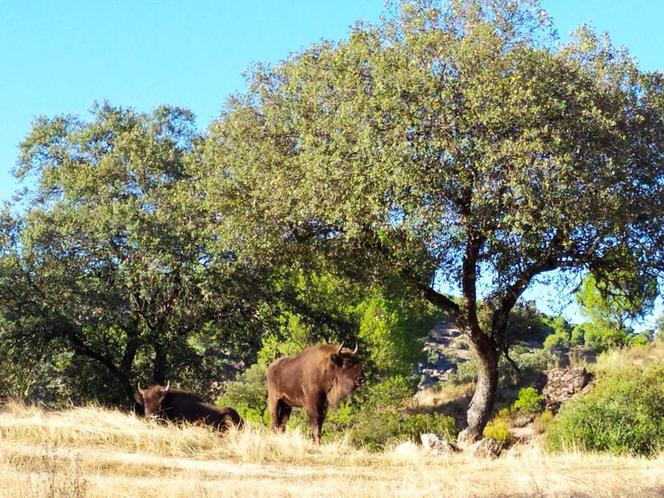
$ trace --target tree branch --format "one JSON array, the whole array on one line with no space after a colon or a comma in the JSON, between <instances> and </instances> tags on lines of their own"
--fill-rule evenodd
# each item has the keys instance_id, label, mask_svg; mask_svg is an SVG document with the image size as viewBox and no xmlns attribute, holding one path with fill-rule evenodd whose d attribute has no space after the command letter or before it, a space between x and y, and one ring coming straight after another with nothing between
<instances>
[{"instance_id":1,"label":"tree branch","mask_svg":"<svg viewBox=\"0 0 664 498\"><path fill-rule=\"evenodd\" d=\"M560 267L559 258L556 251L560 243L560 235L557 233L552 239L546 252L546 256L528 266L516 279L512 285L508 286L498 304L494 309L492 315L492 336L494 340L501 348L506 358L512 363L507 354L507 350L508 346L504 344L505 336L505 332L508 324L509 314L534 277L544 272L553 270Z\"/></svg>"},{"instance_id":2,"label":"tree branch","mask_svg":"<svg viewBox=\"0 0 664 498\"><path fill-rule=\"evenodd\" d=\"M462 266L462 286L464 314L466 316L461 317L466 323L473 341L477 343L483 333L479 324L477 313L477 296L476 291L477 265L477 261L483 241L481 237L469 230L468 235L468 240Z\"/></svg>"},{"instance_id":3,"label":"tree branch","mask_svg":"<svg viewBox=\"0 0 664 498\"><path fill-rule=\"evenodd\" d=\"M508 346L504 345L503 346L502 351L503 355L507 361L508 361L515 371L517 373L521 372L519 368L513 359L509 356L509 350Z\"/></svg>"},{"instance_id":4,"label":"tree branch","mask_svg":"<svg viewBox=\"0 0 664 498\"><path fill-rule=\"evenodd\" d=\"M429 286L419 282L413 277L405 272L403 272L404 277L414 285L421 297L425 299L432 304L443 310L454 314L455 316L459 314L460 308L458 304L446 296L436 291Z\"/></svg>"}]
</instances>

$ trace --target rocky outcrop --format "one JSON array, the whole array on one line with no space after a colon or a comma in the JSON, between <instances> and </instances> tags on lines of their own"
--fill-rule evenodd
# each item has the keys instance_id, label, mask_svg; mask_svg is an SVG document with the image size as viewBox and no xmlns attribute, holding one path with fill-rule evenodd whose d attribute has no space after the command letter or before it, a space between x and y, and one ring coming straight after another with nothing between
<instances>
[{"instance_id":1,"label":"rocky outcrop","mask_svg":"<svg viewBox=\"0 0 664 498\"><path fill-rule=\"evenodd\" d=\"M465 338L459 329L451 321L443 320L433 327L424 341L422 359L417 365L416 374L422 378L418 389L425 389L447 379L456 372L458 363L467 361L469 356L469 348Z\"/></svg>"},{"instance_id":2,"label":"rocky outcrop","mask_svg":"<svg viewBox=\"0 0 664 498\"><path fill-rule=\"evenodd\" d=\"M586 369L582 368L557 368L544 371L540 376L537 382L537 387L541 392L545 399L545 408L555 413L559 410L561 405L569 400L578 393L586 392L592 385L593 376Z\"/></svg>"}]
</instances>

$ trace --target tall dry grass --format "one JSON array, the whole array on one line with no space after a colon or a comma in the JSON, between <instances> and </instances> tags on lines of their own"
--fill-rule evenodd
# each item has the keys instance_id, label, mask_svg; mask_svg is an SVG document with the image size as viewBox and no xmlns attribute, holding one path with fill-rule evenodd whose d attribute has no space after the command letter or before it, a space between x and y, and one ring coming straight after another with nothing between
<instances>
[{"instance_id":1,"label":"tall dry grass","mask_svg":"<svg viewBox=\"0 0 664 498\"><path fill-rule=\"evenodd\" d=\"M520 447L497 459L484 459L465 454L435 457L417 446L407 444L379 453L354 448L345 440L317 446L299 431L277 436L260 427L250 426L244 431L232 431L223 436L203 428L189 425L164 426L116 411L92 407L55 411L9 404L0 411L0 497L141 496L179 497L200 496L407 496L655 496L664 494L664 456L649 460L636 458L574 453L549 456L536 446Z\"/></svg>"},{"instance_id":2,"label":"tall dry grass","mask_svg":"<svg viewBox=\"0 0 664 498\"><path fill-rule=\"evenodd\" d=\"M586 365L590 370L601 375L614 373L629 370L636 366L642 366L659 363L664 363L664 341L659 340L645 345L634 346L618 349L614 349L600 354L597 359L597 363Z\"/></svg>"}]
</instances>

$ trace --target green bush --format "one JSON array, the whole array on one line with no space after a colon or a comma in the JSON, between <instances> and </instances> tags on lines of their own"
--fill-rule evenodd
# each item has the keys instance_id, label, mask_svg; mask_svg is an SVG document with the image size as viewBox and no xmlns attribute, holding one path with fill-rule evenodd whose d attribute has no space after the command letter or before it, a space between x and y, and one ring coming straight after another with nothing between
<instances>
[{"instance_id":1,"label":"green bush","mask_svg":"<svg viewBox=\"0 0 664 498\"><path fill-rule=\"evenodd\" d=\"M646 335L638 334L636 335L631 335L628 340L629 347L630 346L644 346L648 344L649 343L649 339Z\"/></svg>"},{"instance_id":2,"label":"green bush","mask_svg":"<svg viewBox=\"0 0 664 498\"><path fill-rule=\"evenodd\" d=\"M419 441L420 434L427 433L432 433L440 435L450 439L456 435L457 431L456 422L452 417L437 413L418 413L416 414L406 415L402 422L399 432L399 437L404 436L414 441Z\"/></svg>"},{"instance_id":3,"label":"green bush","mask_svg":"<svg viewBox=\"0 0 664 498\"><path fill-rule=\"evenodd\" d=\"M509 430L509 421L502 417L497 417L489 422L486 426L483 432L484 437L492 437L498 442L504 444L508 444L513 441L514 436Z\"/></svg>"},{"instance_id":4,"label":"green bush","mask_svg":"<svg viewBox=\"0 0 664 498\"><path fill-rule=\"evenodd\" d=\"M402 377L396 376L370 387L350 418L349 434L352 442L357 445L366 447L372 450L379 450L394 442L406 439L417 441L421 433L434 433L452 440L457 434L456 421L451 417L446 415L433 413L425 414L421 413L413 414L408 413L407 404L412 394L412 386ZM338 427L339 435L344 428Z\"/></svg>"},{"instance_id":5,"label":"green bush","mask_svg":"<svg viewBox=\"0 0 664 498\"><path fill-rule=\"evenodd\" d=\"M551 351L558 351L563 350L569 348L570 344L570 339L567 335L555 333L548 336L545 340L543 345L546 350Z\"/></svg>"},{"instance_id":6,"label":"green bush","mask_svg":"<svg viewBox=\"0 0 664 498\"><path fill-rule=\"evenodd\" d=\"M625 346L628 341L628 334L624 331L609 327L601 326L590 323L586 325L584 337L586 347L597 352L606 351L613 348Z\"/></svg>"},{"instance_id":7,"label":"green bush","mask_svg":"<svg viewBox=\"0 0 664 498\"><path fill-rule=\"evenodd\" d=\"M512 345L517 344L523 341L530 343L535 342L541 344L547 336L553 332L558 323L553 323L553 320L540 312L537 308L534 301L526 301L517 303L510 313L506 335L506 339L507 343ZM491 325L491 308L485 301L479 305L479 319L482 326L488 329ZM566 323L562 317L559 321L561 325Z\"/></svg>"},{"instance_id":8,"label":"green bush","mask_svg":"<svg viewBox=\"0 0 664 498\"><path fill-rule=\"evenodd\" d=\"M523 413L537 413L542 410L543 402L543 398L533 386L519 389L518 397L513 406L517 410Z\"/></svg>"},{"instance_id":9,"label":"green bush","mask_svg":"<svg viewBox=\"0 0 664 498\"><path fill-rule=\"evenodd\" d=\"M449 440L455 439L458 430L454 418L446 415L435 413L427 413L409 414L393 409L374 414L367 413L365 409L358 413L357 421L350 430L350 439L356 445L365 447L371 450L381 450L390 444L398 441L409 440L415 442L419 441L420 433L434 433Z\"/></svg>"},{"instance_id":10,"label":"green bush","mask_svg":"<svg viewBox=\"0 0 664 498\"><path fill-rule=\"evenodd\" d=\"M499 361L498 369L499 377L499 396L513 387L533 384L542 371L557 365L558 359L554 354L543 349L529 349L516 345L510 352L510 356L520 371L515 371L512 365L502 356ZM462 384L475 383L477 376L477 361L473 353L467 361L458 363L457 371L446 381L453 384ZM508 401L511 405L513 399Z\"/></svg>"},{"instance_id":11,"label":"green bush","mask_svg":"<svg viewBox=\"0 0 664 498\"><path fill-rule=\"evenodd\" d=\"M624 454L654 455L664 450L664 368L660 364L646 367L632 367L611 373L598 380L592 391L585 396L575 399L563 407L547 434L547 447L553 451L561 451L570 448Z\"/></svg>"},{"instance_id":12,"label":"green bush","mask_svg":"<svg viewBox=\"0 0 664 498\"><path fill-rule=\"evenodd\" d=\"M571 340L572 344L577 345L584 345L585 343L586 326L584 324L574 325L571 336Z\"/></svg>"},{"instance_id":13,"label":"green bush","mask_svg":"<svg viewBox=\"0 0 664 498\"><path fill-rule=\"evenodd\" d=\"M477 361L474 354L470 354L468 361L459 361L457 364L457 371L449 378L448 382L455 384L463 384L476 382L478 371Z\"/></svg>"},{"instance_id":14,"label":"green bush","mask_svg":"<svg viewBox=\"0 0 664 498\"><path fill-rule=\"evenodd\" d=\"M355 310L359 323L358 336L365 347L368 364L375 368L376 374L382 377L399 376L406 376L412 373L422 352L422 340L440 317L439 313L424 301L405 297L403 286L396 281L383 288L374 290L364 297Z\"/></svg>"},{"instance_id":15,"label":"green bush","mask_svg":"<svg viewBox=\"0 0 664 498\"><path fill-rule=\"evenodd\" d=\"M329 410L323 432L324 441L349 435L354 444L378 451L394 441L407 439L417 441L421 433L435 433L450 439L454 438L457 432L456 423L452 417L440 414L408 414L408 404L414 388L413 383L400 376L395 376L357 392L350 400L340 404L337 410ZM247 421L269 425L269 414L266 403L266 392L265 369L262 365L256 364L249 368L234 381L225 383L223 395L217 401L218 406L232 406ZM309 431L306 414L300 409L294 409L287 425L290 430L298 428L305 433Z\"/></svg>"},{"instance_id":16,"label":"green bush","mask_svg":"<svg viewBox=\"0 0 664 498\"><path fill-rule=\"evenodd\" d=\"M229 381L224 384L224 390L222 395L217 402L217 406L229 406L237 410L240 415L244 420L261 423L267 423L269 420L269 414L267 411L266 392L267 393L265 373L265 368L259 364L255 364L239 375L235 381Z\"/></svg>"}]
</instances>

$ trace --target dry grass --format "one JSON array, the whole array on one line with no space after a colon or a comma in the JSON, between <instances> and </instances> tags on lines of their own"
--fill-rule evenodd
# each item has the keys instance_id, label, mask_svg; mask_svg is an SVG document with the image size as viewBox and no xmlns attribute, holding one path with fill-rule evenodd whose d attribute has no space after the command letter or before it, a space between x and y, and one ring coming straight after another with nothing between
<instances>
[{"instance_id":1,"label":"dry grass","mask_svg":"<svg viewBox=\"0 0 664 498\"><path fill-rule=\"evenodd\" d=\"M406 445L379 454L352 447L345 441L315 446L299 432L276 436L259 427L251 427L243 431L233 431L222 437L203 428L190 426L161 426L115 411L83 407L55 413L10 403L0 413L0 497L145 496L175 497L206 496L441 496L652 496L664 494L664 456L652 460L573 453L555 456L546 455L537 446L521 447L496 460L476 458L466 453L438 458L413 445Z\"/></svg>"},{"instance_id":2,"label":"dry grass","mask_svg":"<svg viewBox=\"0 0 664 498\"><path fill-rule=\"evenodd\" d=\"M444 383L439 385L429 388L417 392L413 399L415 407L424 408L436 407L463 399L470 398L474 391L475 383Z\"/></svg>"},{"instance_id":3,"label":"dry grass","mask_svg":"<svg viewBox=\"0 0 664 498\"><path fill-rule=\"evenodd\" d=\"M659 363L664 363L664 341L656 341L646 345L638 346L633 346L628 348L616 349L600 354L595 364L588 365L588 368L596 373L603 374L607 374L627 370L635 366L640 366Z\"/></svg>"}]
</instances>

